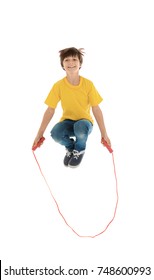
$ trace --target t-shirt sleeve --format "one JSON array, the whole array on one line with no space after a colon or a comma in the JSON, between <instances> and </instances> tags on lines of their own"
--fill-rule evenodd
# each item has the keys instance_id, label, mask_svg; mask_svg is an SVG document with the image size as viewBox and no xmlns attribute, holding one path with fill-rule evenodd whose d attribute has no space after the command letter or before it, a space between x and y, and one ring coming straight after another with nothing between
<instances>
[{"instance_id":1,"label":"t-shirt sleeve","mask_svg":"<svg viewBox=\"0 0 154 280\"><path fill-rule=\"evenodd\" d=\"M54 84L47 97L48 98L46 98L44 103L50 107L52 108L56 108L57 105L60 100L60 90L58 85L56 84Z\"/></svg>"},{"instance_id":2,"label":"t-shirt sleeve","mask_svg":"<svg viewBox=\"0 0 154 280\"><path fill-rule=\"evenodd\" d=\"M103 99L93 84L92 82L91 87L89 94L89 101L91 106L96 106L101 103Z\"/></svg>"}]
</instances>

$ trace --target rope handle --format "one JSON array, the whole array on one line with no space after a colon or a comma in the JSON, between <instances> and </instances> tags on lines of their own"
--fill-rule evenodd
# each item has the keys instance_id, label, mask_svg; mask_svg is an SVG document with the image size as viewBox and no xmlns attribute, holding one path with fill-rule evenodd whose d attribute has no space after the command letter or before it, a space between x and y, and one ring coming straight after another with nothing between
<instances>
[{"instance_id":1,"label":"rope handle","mask_svg":"<svg viewBox=\"0 0 154 280\"><path fill-rule=\"evenodd\" d=\"M103 137L101 140L101 143L107 148L110 153L113 153L113 149L111 147Z\"/></svg>"},{"instance_id":2,"label":"rope handle","mask_svg":"<svg viewBox=\"0 0 154 280\"><path fill-rule=\"evenodd\" d=\"M39 141L38 140L37 144L32 147L33 152L34 151L39 147L40 147L43 142L45 139L45 137L41 137Z\"/></svg>"}]
</instances>

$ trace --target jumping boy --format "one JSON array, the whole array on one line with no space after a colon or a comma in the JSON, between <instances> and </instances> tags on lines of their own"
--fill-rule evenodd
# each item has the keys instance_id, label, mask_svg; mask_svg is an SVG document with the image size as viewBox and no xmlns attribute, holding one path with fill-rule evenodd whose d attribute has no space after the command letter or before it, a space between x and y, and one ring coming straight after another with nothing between
<instances>
[{"instance_id":1,"label":"jumping boy","mask_svg":"<svg viewBox=\"0 0 154 280\"><path fill-rule=\"evenodd\" d=\"M56 106L60 100L63 111L61 119L51 130L51 137L58 143L65 146L66 150L66 154L63 161L65 166L73 167L77 167L81 162L85 152L87 139L89 135L92 131L94 122L90 112L91 109L97 123L101 134L101 140L103 137L110 146L111 144L106 131L102 110L100 109L99 104L103 99L102 98L91 81L79 75L79 71L83 62L83 49L78 49L71 47L72 48L67 48L60 51L60 62L62 67L66 72L66 76L54 84L45 101L45 103L48 107L44 114L43 119L33 144L33 148L37 144L42 137L55 112Z\"/></svg>"}]
</instances>

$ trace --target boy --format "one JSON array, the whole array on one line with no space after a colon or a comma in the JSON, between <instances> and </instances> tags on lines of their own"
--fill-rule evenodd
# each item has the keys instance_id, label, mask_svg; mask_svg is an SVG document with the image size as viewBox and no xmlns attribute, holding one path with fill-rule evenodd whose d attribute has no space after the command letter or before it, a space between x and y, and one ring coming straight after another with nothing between
<instances>
[{"instance_id":1,"label":"boy","mask_svg":"<svg viewBox=\"0 0 154 280\"><path fill-rule=\"evenodd\" d=\"M65 146L66 150L66 154L63 161L65 166L73 167L77 167L81 162L85 152L86 147L86 143L89 135L92 131L93 125L93 118L91 117L90 110L91 109L94 116L98 125L101 135L101 139L104 138L107 143L111 146L110 140L108 137L105 126L102 112L98 104L103 100L96 89L91 81L79 75L79 69L81 68L83 61L83 49L78 49L71 47L72 48L67 48L60 51L60 62L62 67L66 72L66 76L54 84L45 101L45 103L48 107L44 114L42 122L34 141L33 146L35 146L43 135L45 131L55 112L56 107L59 101L61 101L61 105L63 110L63 114L59 122L52 128L51 133L51 137L58 143Z\"/></svg>"}]
</instances>

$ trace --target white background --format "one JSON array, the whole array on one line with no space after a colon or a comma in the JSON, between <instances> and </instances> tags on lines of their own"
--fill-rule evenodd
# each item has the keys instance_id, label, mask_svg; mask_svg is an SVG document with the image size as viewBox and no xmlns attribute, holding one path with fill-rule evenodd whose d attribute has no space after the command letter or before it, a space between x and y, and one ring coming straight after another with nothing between
<instances>
[{"instance_id":1,"label":"white background","mask_svg":"<svg viewBox=\"0 0 154 280\"><path fill-rule=\"evenodd\" d=\"M153 148L154 137L153 128L154 115L153 111L154 75L154 16L153 1L148 0L110 1L79 1L61 0L51 1L43 0L12 1L2 0L0 4L0 101L0 122L1 134L0 157L1 166L0 185L0 256L3 266L11 265L15 267L26 266L37 268L45 266L54 267L61 265L66 268L87 268L95 270L97 266L153 266L153 226L153 192L154 182L153 161L154 157ZM66 74L60 67L58 50L72 46L85 48L84 62L80 74L87 78L91 79L104 99L101 105L104 115L107 130L113 146L118 182L119 202L115 220L103 234L95 238L80 238L69 229L59 214L48 189L41 175L32 153L31 147L46 108L44 101L54 82L62 78ZM46 140L42 148L35 152L43 171L64 215L73 228L81 235L94 235L103 230L113 215L115 203L115 180L113 170L112 157L100 143L100 134L96 124L87 144L87 150L82 165L76 170L64 168L62 162L65 152L64 148L54 142L50 137L51 127L60 119L62 109L58 106L56 113L45 133ZM97 273L82 277L85 279L102 279ZM124 276L123 279L142 279L143 276ZM152 279L152 275L143 278Z\"/></svg>"}]
</instances>

